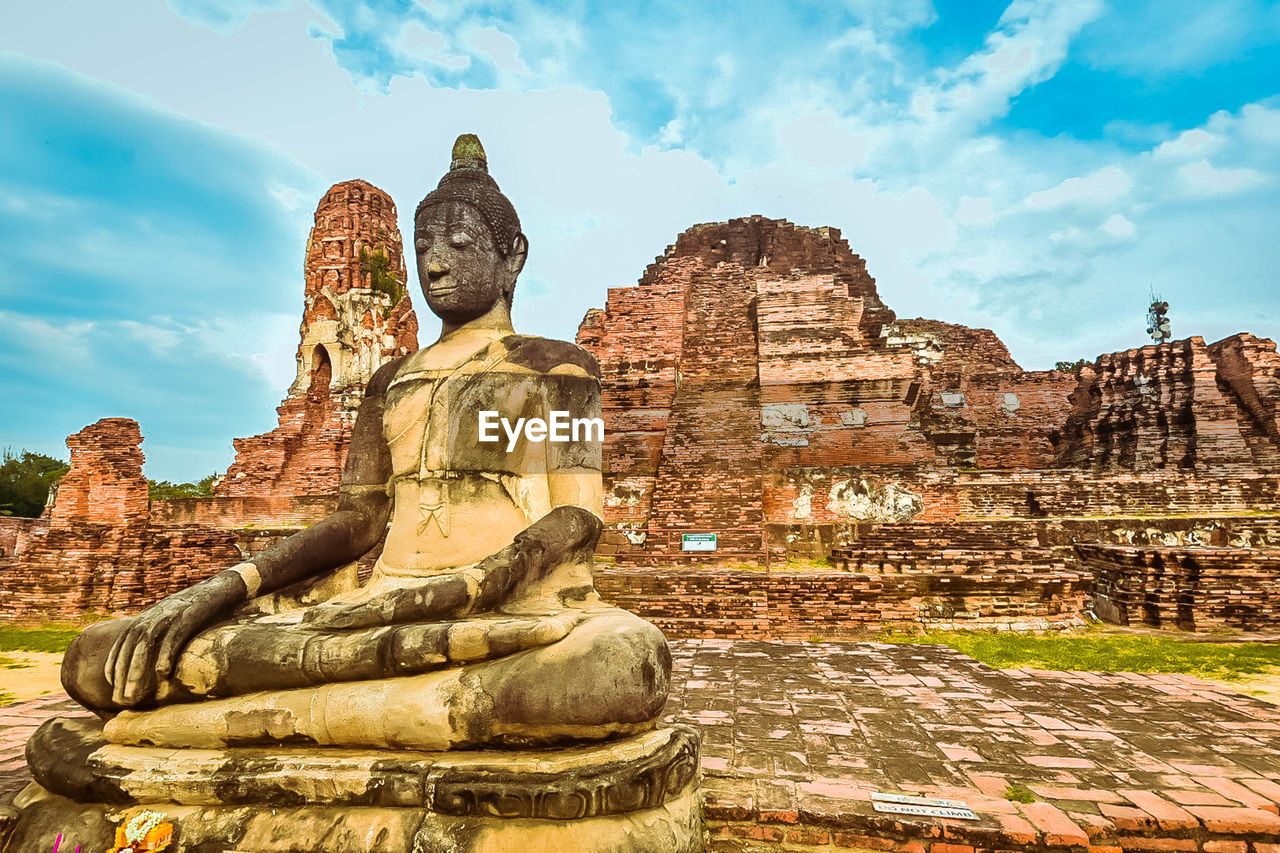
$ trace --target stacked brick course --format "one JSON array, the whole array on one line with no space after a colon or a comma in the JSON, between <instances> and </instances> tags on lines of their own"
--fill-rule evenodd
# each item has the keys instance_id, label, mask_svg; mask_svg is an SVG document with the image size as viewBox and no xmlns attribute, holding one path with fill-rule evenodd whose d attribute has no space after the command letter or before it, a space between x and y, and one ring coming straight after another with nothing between
<instances>
[{"instance_id":1,"label":"stacked brick course","mask_svg":"<svg viewBox=\"0 0 1280 853\"><path fill-rule=\"evenodd\" d=\"M1278 364L1275 343L1241 333L1208 346L1198 337L1106 355L1081 369L1079 386L1071 395L1071 413L1065 425L1059 462L1072 467L1147 469L1162 468L1197 468L1205 470L1275 468L1280 461L1280 434L1276 420Z\"/></svg>"},{"instance_id":2,"label":"stacked brick course","mask_svg":"<svg viewBox=\"0 0 1280 853\"><path fill-rule=\"evenodd\" d=\"M66 443L71 452L71 468L60 482L51 513L52 527L65 527L71 523L144 524L148 516L148 494L146 480L142 473L144 457L139 447L142 437L138 422L125 418L105 418L68 437Z\"/></svg>"},{"instance_id":3,"label":"stacked brick course","mask_svg":"<svg viewBox=\"0 0 1280 853\"><path fill-rule=\"evenodd\" d=\"M1224 548L1144 548L1080 543L1076 547L1083 561L1093 570L1095 578L1094 610L1107 621L1124 625L1139 624L1193 631L1232 628L1254 631L1280 631L1280 549Z\"/></svg>"},{"instance_id":4,"label":"stacked brick course","mask_svg":"<svg viewBox=\"0 0 1280 853\"><path fill-rule=\"evenodd\" d=\"M278 410L279 426L267 434L235 440L236 460L214 490L218 497L330 495L336 492L350 439L351 428L365 385L378 367L395 357L417 350L417 322L405 286L407 276L394 203L386 193L358 179L337 184L328 191L317 208L304 262L304 307L297 358L297 376ZM400 285L396 297L375 289L367 258L380 253L387 259L387 270Z\"/></svg>"},{"instance_id":5,"label":"stacked brick course","mask_svg":"<svg viewBox=\"0 0 1280 853\"><path fill-rule=\"evenodd\" d=\"M0 558L16 556L25 549L32 535L39 531L48 529L49 520L15 517L0 517Z\"/></svg>"}]
</instances>

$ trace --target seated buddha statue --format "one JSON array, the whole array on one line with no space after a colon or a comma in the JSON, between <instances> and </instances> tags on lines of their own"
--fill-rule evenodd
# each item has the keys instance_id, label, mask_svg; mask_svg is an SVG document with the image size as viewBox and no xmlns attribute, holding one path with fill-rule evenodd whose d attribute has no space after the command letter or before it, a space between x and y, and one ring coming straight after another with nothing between
<instances>
[{"instance_id":1,"label":"seated buddha statue","mask_svg":"<svg viewBox=\"0 0 1280 853\"><path fill-rule=\"evenodd\" d=\"M213 748L280 743L435 750L591 741L652 729L667 696L671 660L664 638L653 625L599 600L591 578L592 554L602 528L601 437L581 430L564 441L540 440L532 428L512 437L483 427L487 424L600 416L598 366L586 351L570 343L514 334L510 315L514 289L529 249L515 210L491 176L478 138L465 134L455 144L450 170L414 213L417 268L425 301L443 323L436 343L383 365L370 380L358 411L335 512L253 558L159 602L136 616L91 625L74 641L63 662L63 682L70 696L105 719L104 736L116 744ZM366 584L356 584L351 564L381 541L386 542Z\"/></svg>"}]
</instances>

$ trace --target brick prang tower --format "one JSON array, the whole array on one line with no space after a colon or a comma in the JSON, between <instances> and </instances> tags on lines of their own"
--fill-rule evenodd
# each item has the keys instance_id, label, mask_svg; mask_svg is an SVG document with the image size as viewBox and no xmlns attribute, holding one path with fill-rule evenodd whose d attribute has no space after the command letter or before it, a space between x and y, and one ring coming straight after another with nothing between
<instances>
[{"instance_id":1,"label":"brick prang tower","mask_svg":"<svg viewBox=\"0 0 1280 853\"><path fill-rule=\"evenodd\" d=\"M266 434L235 440L236 460L214 490L219 497L262 497L335 494L355 417L365 386L376 370L392 358L417 350L418 323L409 298L402 240L397 224L395 204L385 192L362 180L337 183L326 193L317 208L304 263L305 288L296 377L279 409L279 427Z\"/></svg>"}]
</instances>

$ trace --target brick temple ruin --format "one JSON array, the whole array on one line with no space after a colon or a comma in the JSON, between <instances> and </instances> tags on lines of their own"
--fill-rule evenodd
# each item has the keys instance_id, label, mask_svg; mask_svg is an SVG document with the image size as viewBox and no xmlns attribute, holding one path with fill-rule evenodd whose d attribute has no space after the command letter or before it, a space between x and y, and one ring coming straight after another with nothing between
<instances>
[{"instance_id":1,"label":"brick temple ruin","mask_svg":"<svg viewBox=\"0 0 1280 853\"><path fill-rule=\"evenodd\" d=\"M596 576L601 595L652 620L671 636L804 639L855 636L883 627L921 624L1020 627L1081 624L1087 606L1111 621L1188 629L1276 630L1280 591L1280 362L1274 342L1242 333L1209 345L1198 337L1104 355L1075 372L1023 370L994 333L933 320L899 320L880 297L874 280L837 230L754 217L690 228L630 287L610 288L604 307L587 312L577 338L601 364L605 418L606 529ZM359 393L377 365L416 348L417 323L407 296L374 285L378 274L405 281L402 245L390 197L362 181L338 184L321 200L307 253L298 371L272 432L236 441L237 459L210 498L152 502L144 515L137 491L115 511L121 530L199 532L223 561L184 560L183 579L226 565L231 554L250 556L332 510ZM0 596L22 587L33 605L128 612L160 591L131 580L123 597L105 593L87 550L68 544L64 575L81 554L89 567L61 586L37 579L32 555L55 551L53 521L0 523L0 559ZM717 552L689 553L679 548L683 533L717 533ZM67 477L54 506L71 507L94 477ZM169 562L145 555L135 561L139 577L174 571Z\"/></svg>"},{"instance_id":2,"label":"brick temple ruin","mask_svg":"<svg viewBox=\"0 0 1280 853\"><path fill-rule=\"evenodd\" d=\"M1075 373L1022 370L993 333L931 320L898 320L881 300L865 263L834 230L754 217L690 228L630 287L610 288L604 309L588 311L577 338L602 364L606 426L606 545L617 566L600 574L602 591L679 635L830 637L891 623L1002 624L1077 620L1096 590L1115 621L1186 627L1273 628L1280 586L1275 547L1280 544L1279 359L1273 342L1242 333L1208 346L1198 337L1101 356ZM684 532L717 532L722 550L714 554L684 553L679 545ZM837 572L788 571L787 559L827 557ZM1116 560L1142 561L1144 572L1115 572ZM734 563L766 565L768 573L729 568ZM1230 545L1230 560L1206 549Z\"/></svg>"},{"instance_id":3,"label":"brick temple ruin","mask_svg":"<svg viewBox=\"0 0 1280 853\"><path fill-rule=\"evenodd\" d=\"M78 620L86 616L130 613L208 577L241 559L233 533L207 526L154 523L149 513L147 481L142 472L141 432L137 421L124 418L105 418L67 438L72 462L44 519L0 519L15 545L8 558L0 558L0 611L7 619L21 621Z\"/></svg>"}]
</instances>

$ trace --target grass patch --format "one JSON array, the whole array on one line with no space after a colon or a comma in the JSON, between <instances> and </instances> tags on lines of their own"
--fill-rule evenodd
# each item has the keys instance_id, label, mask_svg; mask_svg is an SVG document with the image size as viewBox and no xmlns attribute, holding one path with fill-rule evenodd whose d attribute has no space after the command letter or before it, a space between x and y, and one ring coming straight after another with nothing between
<instances>
[{"instance_id":1,"label":"grass patch","mask_svg":"<svg viewBox=\"0 0 1280 853\"><path fill-rule=\"evenodd\" d=\"M1200 643L1179 638L1105 634L1098 631L1083 631L1043 634L1008 632L949 631L923 634L883 633L876 638L883 642L947 645L994 668L1013 668L1107 672L1150 672L1186 674L1200 677L1230 680L1266 673L1280 666L1280 644L1260 643Z\"/></svg>"},{"instance_id":2,"label":"grass patch","mask_svg":"<svg viewBox=\"0 0 1280 853\"><path fill-rule=\"evenodd\" d=\"M9 656L0 654L0 669L7 670L30 668L32 664Z\"/></svg>"},{"instance_id":3,"label":"grass patch","mask_svg":"<svg viewBox=\"0 0 1280 853\"><path fill-rule=\"evenodd\" d=\"M794 559L788 559L785 565L785 569L790 570L828 570L834 568L825 556L820 558Z\"/></svg>"},{"instance_id":4,"label":"grass patch","mask_svg":"<svg viewBox=\"0 0 1280 853\"><path fill-rule=\"evenodd\" d=\"M1002 795L1005 799L1013 802L1028 803L1035 802L1036 797L1029 789L1022 785L1018 784L1008 784L1005 789Z\"/></svg>"},{"instance_id":5,"label":"grass patch","mask_svg":"<svg viewBox=\"0 0 1280 853\"><path fill-rule=\"evenodd\" d=\"M71 641L79 634L81 629L63 625L54 625L35 628L6 627L0 629L0 651L18 651L64 653Z\"/></svg>"}]
</instances>

